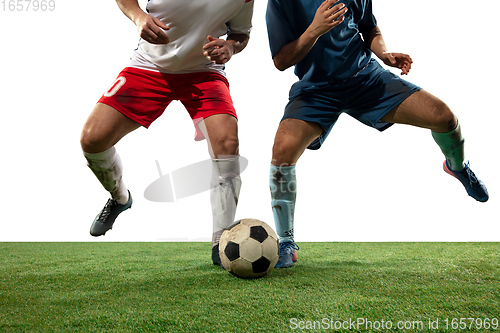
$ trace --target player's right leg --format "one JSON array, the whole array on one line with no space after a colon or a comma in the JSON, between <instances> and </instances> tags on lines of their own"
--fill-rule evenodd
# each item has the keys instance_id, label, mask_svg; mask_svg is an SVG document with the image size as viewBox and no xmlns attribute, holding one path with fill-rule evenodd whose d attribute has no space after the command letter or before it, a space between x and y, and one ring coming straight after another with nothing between
<instances>
[{"instance_id":1,"label":"player's right leg","mask_svg":"<svg viewBox=\"0 0 500 333\"><path fill-rule=\"evenodd\" d=\"M90 232L92 236L97 236L104 235L112 226L117 216L123 211L131 207L132 202L132 198L122 179L122 167L120 157L116 152L115 145L122 137L141 126L141 125L127 117L115 109L105 104L97 103L93 111L88 118L83 128L81 135L80 143L89 167L93 172L106 190L110 193L111 197L102 210L96 217L91 227Z\"/></svg>"},{"instance_id":2,"label":"player's right leg","mask_svg":"<svg viewBox=\"0 0 500 333\"><path fill-rule=\"evenodd\" d=\"M271 202L276 229L280 243L280 257L275 267L280 268L291 267L296 259L296 252L297 246L294 242L294 214L296 195L296 179L295 166L298 160L308 146L323 133L322 127L316 123L291 118L287 118L282 121L279 126L275 138L272 154L272 160L270 170L270 178Z\"/></svg>"},{"instance_id":3,"label":"player's right leg","mask_svg":"<svg viewBox=\"0 0 500 333\"><path fill-rule=\"evenodd\" d=\"M234 222L242 182L240 176L238 125L237 119L233 115L227 114L213 114L197 124L207 141L209 152L212 159L212 174L210 182L210 198L212 209L213 224L212 245L212 261L214 265L222 266L219 254L219 242L224 229Z\"/></svg>"}]
</instances>

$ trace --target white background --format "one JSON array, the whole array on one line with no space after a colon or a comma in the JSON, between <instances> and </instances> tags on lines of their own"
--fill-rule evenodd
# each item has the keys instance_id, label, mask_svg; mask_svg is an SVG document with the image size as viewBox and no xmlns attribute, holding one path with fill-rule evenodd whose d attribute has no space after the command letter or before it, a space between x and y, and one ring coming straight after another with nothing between
<instances>
[{"instance_id":1,"label":"white background","mask_svg":"<svg viewBox=\"0 0 500 333\"><path fill-rule=\"evenodd\" d=\"M114 1L56 1L56 9L51 12L15 12L0 8L0 90L1 128L0 204L2 208L0 241L119 241L210 240L212 225L208 191L173 203L153 203L144 199L143 192L158 176L155 160L159 160L164 174L208 158L205 142L194 142L194 126L180 103L173 103L149 130L141 128L117 144L125 169L125 181L134 198L133 208L120 215L113 229L104 237L92 238L88 228L109 197L87 167L79 146L80 130L97 100L109 87L121 69L126 66L139 38L135 27L120 11ZM488 186L491 200L480 204L468 196L460 183L442 171L443 156L427 130L398 125L381 134L343 115L320 151L306 151L297 167L299 189L296 212L295 241L500 241L500 185L498 80L499 74L498 57L500 49L497 36L498 1L490 0L475 4L468 1L444 0L432 2L385 0L374 0L374 11L390 51L409 53L415 61L408 79L444 100L459 117L466 140L466 153L473 170ZM226 69L240 123L240 151L250 162L242 176L243 184L237 218L254 217L273 225L268 180L273 138L287 100L289 87L295 80L292 69L281 73L273 67L268 46L265 19L266 0L255 0L254 26L249 46L231 60Z\"/></svg>"}]
</instances>

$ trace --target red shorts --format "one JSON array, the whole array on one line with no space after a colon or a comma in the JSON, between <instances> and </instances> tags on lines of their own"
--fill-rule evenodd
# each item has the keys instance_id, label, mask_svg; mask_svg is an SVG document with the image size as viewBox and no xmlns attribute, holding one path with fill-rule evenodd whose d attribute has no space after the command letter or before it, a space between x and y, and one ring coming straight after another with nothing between
<instances>
[{"instance_id":1,"label":"red shorts","mask_svg":"<svg viewBox=\"0 0 500 333\"><path fill-rule=\"evenodd\" d=\"M100 98L99 102L111 106L129 118L147 128L159 117L173 100L179 100L186 108L194 122L196 130L195 140L203 140L204 136L196 125L203 119L215 114L228 114L237 117L229 91L229 83L224 76L216 72L202 72L183 74L169 74L135 68L126 67L119 75L109 90Z\"/></svg>"}]
</instances>

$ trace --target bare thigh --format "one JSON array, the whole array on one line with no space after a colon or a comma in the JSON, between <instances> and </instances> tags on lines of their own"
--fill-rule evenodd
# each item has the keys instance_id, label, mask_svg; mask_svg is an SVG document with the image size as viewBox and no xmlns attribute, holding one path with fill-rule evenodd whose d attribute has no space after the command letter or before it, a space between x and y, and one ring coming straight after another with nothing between
<instances>
[{"instance_id":1,"label":"bare thigh","mask_svg":"<svg viewBox=\"0 0 500 333\"><path fill-rule=\"evenodd\" d=\"M308 146L323 133L323 129L319 124L312 122L307 122L299 119L287 118L280 123L275 138L273 148L272 163L276 166L295 165L300 157Z\"/></svg>"},{"instance_id":2,"label":"bare thigh","mask_svg":"<svg viewBox=\"0 0 500 333\"><path fill-rule=\"evenodd\" d=\"M438 98L424 90L420 90L415 92L398 106L385 115L381 120L386 122L393 123L406 124L429 129L439 133L444 133L452 131L457 125L457 118L446 104Z\"/></svg>"},{"instance_id":3,"label":"bare thigh","mask_svg":"<svg viewBox=\"0 0 500 333\"><path fill-rule=\"evenodd\" d=\"M141 125L127 117L115 109L105 104L97 103L94 109L88 118L82 130L80 142L83 151L89 153L98 153L107 150L113 146L122 138L129 133L141 126Z\"/></svg>"}]
</instances>

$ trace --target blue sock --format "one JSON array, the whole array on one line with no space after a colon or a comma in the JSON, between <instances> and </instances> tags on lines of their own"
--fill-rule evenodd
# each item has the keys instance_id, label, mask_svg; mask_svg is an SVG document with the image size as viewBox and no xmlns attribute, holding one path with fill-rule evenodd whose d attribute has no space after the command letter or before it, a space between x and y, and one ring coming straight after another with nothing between
<instances>
[{"instance_id":1,"label":"blue sock","mask_svg":"<svg viewBox=\"0 0 500 333\"><path fill-rule=\"evenodd\" d=\"M296 197L296 183L295 166L278 167L271 164L269 180L272 200L271 202L276 229L280 242L289 241L294 241L294 213Z\"/></svg>"}]
</instances>

